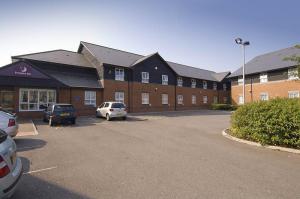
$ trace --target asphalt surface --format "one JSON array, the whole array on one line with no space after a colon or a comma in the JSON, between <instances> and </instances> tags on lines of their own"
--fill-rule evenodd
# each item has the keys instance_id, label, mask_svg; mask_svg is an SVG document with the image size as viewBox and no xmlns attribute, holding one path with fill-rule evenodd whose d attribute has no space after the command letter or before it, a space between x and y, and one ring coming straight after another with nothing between
<instances>
[{"instance_id":1,"label":"asphalt surface","mask_svg":"<svg viewBox=\"0 0 300 199\"><path fill-rule=\"evenodd\" d=\"M66 126L50 127L40 121L35 121L39 134L15 139L19 149L19 155L22 159L25 173L13 198L29 199L42 198L75 198L120 199L165 199L226 198L230 199L241 198L261 198L284 199L300 198L300 156L295 154L250 146L232 141L222 136L220 131L229 126L230 117L229 113L214 111L199 111L193 112L170 113L153 115L134 116L127 121L114 121L108 122L102 119L87 117L80 118L75 126Z\"/></svg>"}]
</instances>

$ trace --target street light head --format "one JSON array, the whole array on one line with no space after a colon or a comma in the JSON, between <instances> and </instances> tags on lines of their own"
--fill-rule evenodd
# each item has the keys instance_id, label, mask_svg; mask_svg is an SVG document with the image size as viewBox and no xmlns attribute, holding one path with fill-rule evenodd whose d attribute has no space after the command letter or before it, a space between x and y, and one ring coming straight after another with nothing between
<instances>
[{"instance_id":1,"label":"street light head","mask_svg":"<svg viewBox=\"0 0 300 199\"><path fill-rule=\"evenodd\" d=\"M242 44L245 46L250 45L250 42L248 41L246 41Z\"/></svg>"},{"instance_id":2,"label":"street light head","mask_svg":"<svg viewBox=\"0 0 300 199\"><path fill-rule=\"evenodd\" d=\"M236 38L235 41L237 44L242 44L242 39L240 38Z\"/></svg>"}]
</instances>

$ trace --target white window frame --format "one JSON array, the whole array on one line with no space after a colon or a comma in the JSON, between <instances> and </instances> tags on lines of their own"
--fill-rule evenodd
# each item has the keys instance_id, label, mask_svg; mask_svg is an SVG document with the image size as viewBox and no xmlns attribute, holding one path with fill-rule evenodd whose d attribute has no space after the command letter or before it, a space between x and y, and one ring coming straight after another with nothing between
<instances>
[{"instance_id":1,"label":"white window frame","mask_svg":"<svg viewBox=\"0 0 300 199\"><path fill-rule=\"evenodd\" d=\"M183 105L183 95L177 95L177 104Z\"/></svg>"},{"instance_id":2,"label":"white window frame","mask_svg":"<svg viewBox=\"0 0 300 199\"><path fill-rule=\"evenodd\" d=\"M208 96L203 96L203 104L207 104L208 102Z\"/></svg>"},{"instance_id":3,"label":"white window frame","mask_svg":"<svg viewBox=\"0 0 300 199\"><path fill-rule=\"evenodd\" d=\"M263 101L268 101L269 100L269 96L267 92L264 92L260 93L260 100Z\"/></svg>"},{"instance_id":4,"label":"white window frame","mask_svg":"<svg viewBox=\"0 0 300 199\"><path fill-rule=\"evenodd\" d=\"M120 102L124 104L125 100L125 93L122 91L118 91L116 92L115 93L115 100L116 102Z\"/></svg>"},{"instance_id":5,"label":"white window frame","mask_svg":"<svg viewBox=\"0 0 300 199\"><path fill-rule=\"evenodd\" d=\"M162 105L168 105L168 94L162 94Z\"/></svg>"},{"instance_id":6,"label":"white window frame","mask_svg":"<svg viewBox=\"0 0 300 199\"><path fill-rule=\"evenodd\" d=\"M296 67L292 68L289 68L288 71L288 80L295 80L299 79L298 68Z\"/></svg>"},{"instance_id":7,"label":"white window frame","mask_svg":"<svg viewBox=\"0 0 300 199\"><path fill-rule=\"evenodd\" d=\"M300 96L300 92L298 91L288 91L288 98L299 98Z\"/></svg>"},{"instance_id":8,"label":"white window frame","mask_svg":"<svg viewBox=\"0 0 300 199\"><path fill-rule=\"evenodd\" d=\"M141 93L142 103L144 105L149 105L150 101L149 97L150 99L149 93Z\"/></svg>"},{"instance_id":9,"label":"white window frame","mask_svg":"<svg viewBox=\"0 0 300 199\"><path fill-rule=\"evenodd\" d=\"M217 83L215 82L213 82L213 90L217 90Z\"/></svg>"},{"instance_id":10,"label":"white window frame","mask_svg":"<svg viewBox=\"0 0 300 199\"><path fill-rule=\"evenodd\" d=\"M239 95L238 98L238 104L244 104L244 102L243 95Z\"/></svg>"},{"instance_id":11,"label":"white window frame","mask_svg":"<svg viewBox=\"0 0 300 199\"><path fill-rule=\"evenodd\" d=\"M162 75L162 85L168 85L168 75Z\"/></svg>"},{"instance_id":12,"label":"white window frame","mask_svg":"<svg viewBox=\"0 0 300 199\"><path fill-rule=\"evenodd\" d=\"M260 75L260 83L267 83L268 81L268 74L267 73L263 73L261 74Z\"/></svg>"},{"instance_id":13,"label":"white window frame","mask_svg":"<svg viewBox=\"0 0 300 199\"><path fill-rule=\"evenodd\" d=\"M207 89L207 81L203 81L203 89Z\"/></svg>"},{"instance_id":14,"label":"white window frame","mask_svg":"<svg viewBox=\"0 0 300 199\"><path fill-rule=\"evenodd\" d=\"M177 77L177 86L182 87L183 85L183 81L182 77Z\"/></svg>"},{"instance_id":15,"label":"white window frame","mask_svg":"<svg viewBox=\"0 0 300 199\"><path fill-rule=\"evenodd\" d=\"M192 95L192 104L195 105L196 105L197 102L196 95Z\"/></svg>"},{"instance_id":16,"label":"white window frame","mask_svg":"<svg viewBox=\"0 0 300 199\"><path fill-rule=\"evenodd\" d=\"M226 91L227 89L227 84L225 83L223 83L223 91Z\"/></svg>"},{"instance_id":17,"label":"white window frame","mask_svg":"<svg viewBox=\"0 0 300 199\"><path fill-rule=\"evenodd\" d=\"M40 111L44 111L44 109L40 109L40 105L44 105L49 106L50 104L54 104L56 103L56 99L57 95L56 94L56 90L50 89L36 89L20 88L19 91L19 111L22 112L26 111L29 112ZM33 91L37 91L37 102L35 103L31 103L30 100L30 92L32 92ZM40 102L40 92L47 92L47 102ZM27 94L28 98L26 102L23 102L22 99L22 94L23 92L27 92ZM53 101L50 101L50 93L54 94L53 99ZM30 105L36 105L37 108L35 109L30 109ZM22 104L28 105L26 106L29 108L25 109L22 109Z\"/></svg>"},{"instance_id":18,"label":"white window frame","mask_svg":"<svg viewBox=\"0 0 300 199\"><path fill-rule=\"evenodd\" d=\"M96 95L96 91L94 91L86 90L85 93L84 104L88 106L92 106L96 107L96 97L97 99Z\"/></svg>"},{"instance_id":19,"label":"white window frame","mask_svg":"<svg viewBox=\"0 0 300 199\"><path fill-rule=\"evenodd\" d=\"M244 79L243 81L243 77L238 77L238 85L243 85Z\"/></svg>"},{"instance_id":20,"label":"white window frame","mask_svg":"<svg viewBox=\"0 0 300 199\"><path fill-rule=\"evenodd\" d=\"M145 83L149 83L149 72L141 72L142 81L140 82Z\"/></svg>"},{"instance_id":21,"label":"white window frame","mask_svg":"<svg viewBox=\"0 0 300 199\"><path fill-rule=\"evenodd\" d=\"M115 80L120 81L124 81L125 73L124 74L124 69L122 68L115 68Z\"/></svg>"},{"instance_id":22,"label":"white window frame","mask_svg":"<svg viewBox=\"0 0 300 199\"><path fill-rule=\"evenodd\" d=\"M191 79L191 88L196 88L196 79Z\"/></svg>"}]
</instances>

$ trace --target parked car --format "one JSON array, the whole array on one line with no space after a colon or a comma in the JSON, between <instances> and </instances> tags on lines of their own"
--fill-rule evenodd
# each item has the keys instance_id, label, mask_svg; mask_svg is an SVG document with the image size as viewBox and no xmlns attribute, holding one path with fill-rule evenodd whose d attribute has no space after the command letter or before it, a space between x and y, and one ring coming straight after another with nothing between
<instances>
[{"instance_id":1,"label":"parked car","mask_svg":"<svg viewBox=\"0 0 300 199\"><path fill-rule=\"evenodd\" d=\"M17 156L16 151L17 148L15 143L11 137L7 135L5 131L1 130L0 131L0 198L10 198L13 194L15 191L19 181L22 175L22 164L21 159Z\"/></svg>"},{"instance_id":2,"label":"parked car","mask_svg":"<svg viewBox=\"0 0 300 199\"><path fill-rule=\"evenodd\" d=\"M99 117L105 117L108 121L112 119L113 118L121 118L124 120L126 120L127 116L127 112L125 104L124 104L120 102L105 102L99 106L96 111L96 116Z\"/></svg>"},{"instance_id":3,"label":"parked car","mask_svg":"<svg viewBox=\"0 0 300 199\"><path fill-rule=\"evenodd\" d=\"M5 110L0 110L0 129L1 129L6 132L6 133L12 137L15 137L17 135L18 131L18 126L17 119L16 115L9 112L3 111Z\"/></svg>"},{"instance_id":4,"label":"parked car","mask_svg":"<svg viewBox=\"0 0 300 199\"><path fill-rule=\"evenodd\" d=\"M52 126L57 123L71 122L73 125L74 123L75 125L77 116L75 108L70 104L52 104L54 105L50 105L44 112L44 114L43 118L44 122L49 122L49 125Z\"/></svg>"}]
</instances>

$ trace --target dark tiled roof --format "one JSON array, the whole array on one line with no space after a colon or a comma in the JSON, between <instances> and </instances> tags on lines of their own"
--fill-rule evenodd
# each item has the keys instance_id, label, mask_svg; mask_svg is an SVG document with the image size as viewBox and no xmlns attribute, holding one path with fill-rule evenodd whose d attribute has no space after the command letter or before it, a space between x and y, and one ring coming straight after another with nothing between
<instances>
[{"instance_id":1,"label":"dark tiled roof","mask_svg":"<svg viewBox=\"0 0 300 199\"><path fill-rule=\"evenodd\" d=\"M272 52L258 56L249 61L245 66L245 74L252 74L270 71L289 67L297 65L296 64L296 62L289 61L283 60L287 57L289 57L295 55L300 55L300 48L294 47L290 47L288 48L287 48ZM242 74L242 67L241 67L230 75L229 77L234 77L243 75Z\"/></svg>"},{"instance_id":2,"label":"dark tiled roof","mask_svg":"<svg viewBox=\"0 0 300 199\"><path fill-rule=\"evenodd\" d=\"M48 51L30 54L14 56L11 58L14 60L18 60L22 59L33 60L49 62L62 64L78 66L85 67L93 67L84 57L83 55L75 52L64 50L55 50L51 51Z\"/></svg>"}]
</instances>

